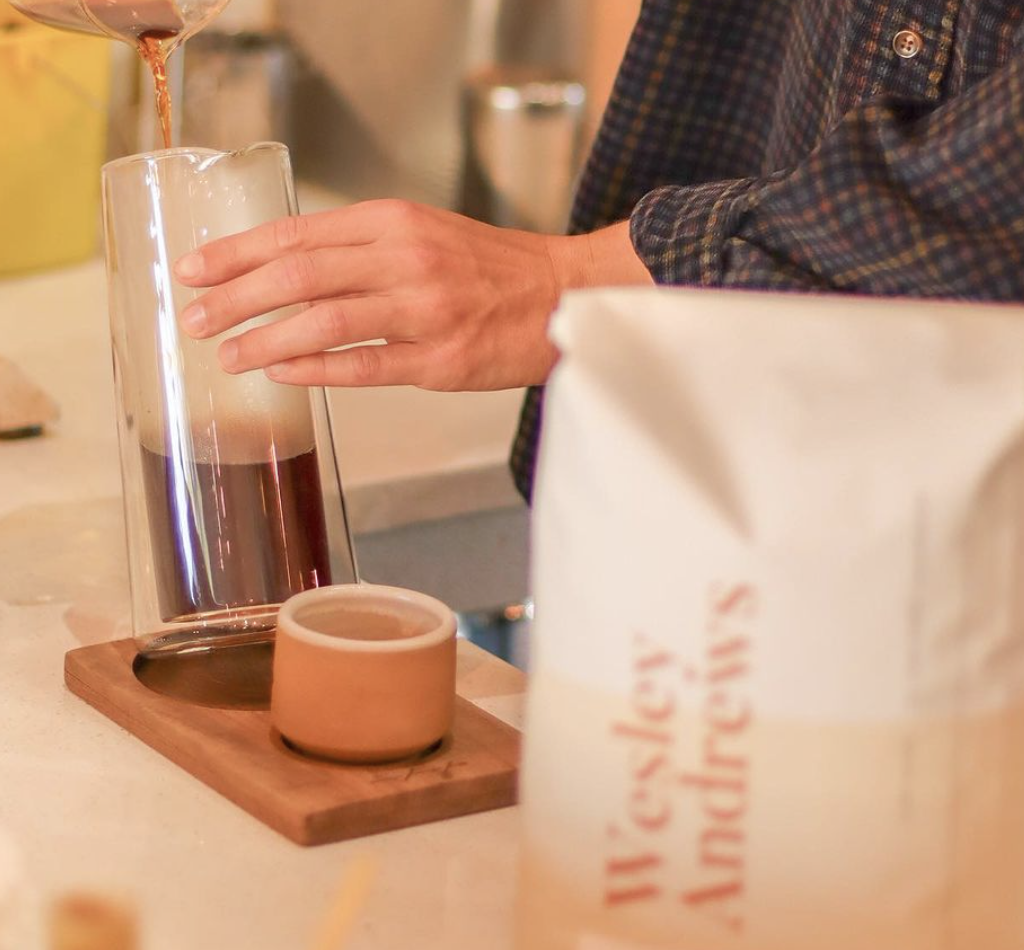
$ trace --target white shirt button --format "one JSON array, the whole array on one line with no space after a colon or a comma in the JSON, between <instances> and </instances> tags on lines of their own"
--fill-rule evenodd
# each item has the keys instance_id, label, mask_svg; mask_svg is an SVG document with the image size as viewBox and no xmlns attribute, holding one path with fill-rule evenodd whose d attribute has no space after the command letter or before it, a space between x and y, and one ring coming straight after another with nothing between
<instances>
[{"instance_id":1,"label":"white shirt button","mask_svg":"<svg viewBox=\"0 0 1024 950\"><path fill-rule=\"evenodd\" d=\"M923 47L923 40L919 33L911 30L901 30L894 36L893 43L893 49L899 57L906 59L911 59L917 56Z\"/></svg>"}]
</instances>

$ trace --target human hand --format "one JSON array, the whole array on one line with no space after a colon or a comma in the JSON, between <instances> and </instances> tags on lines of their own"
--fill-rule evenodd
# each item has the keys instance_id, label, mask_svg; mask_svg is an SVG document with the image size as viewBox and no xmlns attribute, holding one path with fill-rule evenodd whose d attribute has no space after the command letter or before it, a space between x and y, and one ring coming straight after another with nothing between
<instances>
[{"instance_id":1,"label":"human hand","mask_svg":"<svg viewBox=\"0 0 1024 950\"><path fill-rule=\"evenodd\" d=\"M563 289L613 283L651 283L649 274L632 250L626 222L592 235L562 237L495 228L454 213L399 200L381 200L314 215L287 218L209 244L179 261L174 272L184 285L211 288L180 315L187 333L196 338L214 337L255 316L297 303L310 305L291 317L242 332L220 343L219 358L230 374L262 368L275 381L301 385L360 386L409 384L432 390L492 390L543 383L558 357L547 337L547 323Z\"/></svg>"}]
</instances>

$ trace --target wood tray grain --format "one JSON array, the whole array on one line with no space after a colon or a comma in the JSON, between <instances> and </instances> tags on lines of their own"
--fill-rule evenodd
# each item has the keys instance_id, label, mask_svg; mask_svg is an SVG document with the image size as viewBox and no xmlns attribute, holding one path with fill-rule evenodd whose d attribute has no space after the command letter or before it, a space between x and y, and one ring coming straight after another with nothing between
<instances>
[{"instance_id":1,"label":"wood tray grain","mask_svg":"<svg viewBox=\"0 0 1024 950\"><path fill-rule=\"evenodd\" d=\"M515 804L520 745L520 733L461 697L457 699L453 731L437 751L412 761L379 765L344 765L303 756L287 746L272 727L267 709L225 709L200 706L154 692L139 682L133 671L134 646L130 639L75 649L65 656L65 681L71 692L246 811L300 845L313 845L337 841Z\"/></svg>"}]
</instances>

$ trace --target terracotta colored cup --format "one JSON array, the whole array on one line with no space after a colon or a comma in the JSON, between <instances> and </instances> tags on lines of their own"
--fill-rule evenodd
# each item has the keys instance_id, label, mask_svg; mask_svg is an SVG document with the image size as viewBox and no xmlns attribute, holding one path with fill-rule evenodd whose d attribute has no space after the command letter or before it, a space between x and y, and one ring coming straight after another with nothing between
<instances>
[{"instance_id":1,"label":"terracotta colored cup","mask_svg":"<svg viewBox=\"0 0 1024 950\"><path fill-rule=\"evenodd\" d=\"M451 728L455 706L456 620L451 610L438 600L411 590L367 584L353 584L313 589L290 598L280 609L275 650L271 711L274 727L294 746L305 752L351 762L369 762L399 759L424 750L442 739Z\"/></svg>"}]
</instances>

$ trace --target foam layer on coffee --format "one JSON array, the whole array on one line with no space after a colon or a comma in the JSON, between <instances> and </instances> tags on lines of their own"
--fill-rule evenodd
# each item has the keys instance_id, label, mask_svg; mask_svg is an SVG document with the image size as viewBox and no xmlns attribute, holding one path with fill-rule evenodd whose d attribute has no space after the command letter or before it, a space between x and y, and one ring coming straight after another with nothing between
<instances>
[{"instance_id":1,"label":"foam layer on coffee","mask_svg":"<svg viewBox=\"0 0 1024 950\"><path fill-rule=\"evenodd\" d=\"M295 621L307 629L326 636L352 640L375 641L406 639L422 635L436 628L439 622L434 615L412 604L394 600L366 598L355 602L334 601L307 607L296 612Z\"/></svg>"},{"instance_id":2,"label":"foam layer on coffee","mask_svg":"<svg viewBox=\"0 0 1024 950\"><path fill-rule=\"evenodd\" d=\"M200 464L252 464L292 458L310 452L316 446L312 422L307 401L304 413L292 413L280 418L268 414L252 419L237 414L214 419L208 415L192 418L179 430L154 424L143 429L141 439L142 447L157 455L170 455L190 459Z\"/></svg>"}]
</instances>

